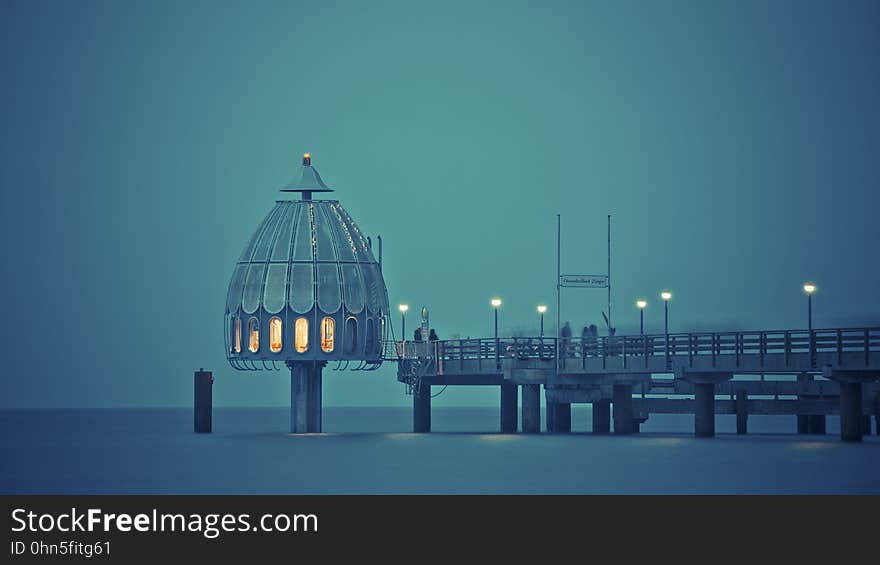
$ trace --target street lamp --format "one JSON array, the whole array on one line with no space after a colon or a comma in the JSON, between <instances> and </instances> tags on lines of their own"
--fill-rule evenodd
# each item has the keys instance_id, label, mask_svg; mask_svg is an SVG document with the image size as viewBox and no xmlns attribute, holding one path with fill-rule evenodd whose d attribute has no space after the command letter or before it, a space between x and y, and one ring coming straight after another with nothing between
<instances>
[{"instance_id":1,"label":"street lamp","mask_svg":"<svg viewBox=\"0 0 880 565\"><path fill-rule=\"evenodd\" d=\"M663 291L660 296L664 302L665 318L665 334L669 334L668 321L668 305L669 301L672 297L672 293L668 291Z\"/></svg>"},{"instance_id":2,"label":"street lamp","mask_svg":"<svg viewBox=\"0 0 880 565\"><path fill-rule=\"evenodd\" d=\"M406 341L405 320L405 315L408 310L408 304L400 304L398 308L401 313L402 325L401 324L402 341Z\"/></svg>"},{"instance_id":3,"label":"street lamp","mask_svg":"<svg viewBox=\"0 0 880 565\"><path fill-rule=\"evenodd\" d=\"M498 311L500 307L502 302L500 298L493 298L490 303L494 310L494 330L495 348L496 368L500 369L499 349L498 330Z\"/></svg>"},{"instance_id":4,"label":"street lamp","mask_svg":"<svg viewBox=\"0 0 880 565\"><path fill-rule=\"evenodd\" d=\"M807 294L808 298L808 330L812 333L812 297L813 293L817 290L817 286L813 282L808 282L803 285L803 291Z\"/></svg>"},{"instance_id":5,"label":"street lamp","mask_svg":"<svg viewBox=\"0 0 880 565\"><path fill-rule=\"evenodd\" d=\"M669 337L669 327L668 323L669 319L668 312L668 305L669 301L672 297L672 293L668 291L662 291L660 296L664 303L664 315L665 347L666 365L667 369L671 368Z\"/></svg>"},{"instance_id":6,"label":"street lamp","mask_svg":"<svg viewBox=\"0 0 880 565\"><path fill-rule=\"evenodd\" d=\"M540 337L543 338L544 336L544 315L547 310L547 305L538 305L537 310L540 314Z\"/></svg>"},{"instance_id":7,"label":"street lamp","mask_svg":"<svg viewBox=\"0 0 880 565\"><path fill-rule=\"evenodd\" d=\"M640 313L640 331L641 335L644 335L644 310L647 306L647 301L643 299L636 300L636 305L639 309Z\"/></svg>"}]
</instances>

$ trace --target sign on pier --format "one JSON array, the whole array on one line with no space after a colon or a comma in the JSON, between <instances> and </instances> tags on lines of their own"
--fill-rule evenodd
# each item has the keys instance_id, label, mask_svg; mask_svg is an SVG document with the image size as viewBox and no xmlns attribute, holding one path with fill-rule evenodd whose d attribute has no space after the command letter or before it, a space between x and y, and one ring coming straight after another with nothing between
<instances>
[{"instance_id":1,"label":"sign on pier","mask_svg":"<svg viewBox=\"0 0 880 565\"><path fill-rule=\"evenodd\" d=\"M559 283L561 287L597 288L606 288L608 285L608 275L560 275L560 279Z\"/></svg>"}]
</instances>

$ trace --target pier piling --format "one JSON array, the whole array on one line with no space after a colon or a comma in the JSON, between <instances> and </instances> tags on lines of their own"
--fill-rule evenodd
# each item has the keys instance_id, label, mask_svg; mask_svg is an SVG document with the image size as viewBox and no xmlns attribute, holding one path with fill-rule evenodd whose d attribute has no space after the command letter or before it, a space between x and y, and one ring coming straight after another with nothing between
<instances>
[{"instance_id":1,"label":"pier piling","mask_svg":"<svg viewBox=\"0 0 880 565\"><path fill-rule=\"evenodd\" d=\"M522 431L525 433L539 433L541 428L540 421L540 384L524 384L522 387Z\"/></svg>"},{"instance_id":2,"label":"pier piling","mask_svg":"<svg viewBox=\"0 0 880 565\"><path fill-rule=\"evenodd\" d=\"M610 400L600 400L592 402L592 429L593 433L599 433L606 434L611 432L611 417Z\"/></svg>"},{"instance_id":3,"label":"pier piling","mask_svg":"<svg viewBox=\"0 0 880 565\"><path fill-rule=\"evenodd\" d=\"M736 417L736 424L737 434L744 435L748 433L748 419L747 402L748 396L745 390L739 389L736 393L735 399Z\"/></svg>"},{"instance_id":4,"label":"pier piling","mask_svg":"<svg viewBox=\"0 0 880 565\"><path fill-rule=\"evenodd\" d=\"M421 384L418 387L413 389L413 429L414 433L427 433L431 431L431 385Z\"/></svg>"},{"instance_id":5,"label":"pier piling","mask_svg":"<svg viewBox=\"0 0 880 565\"><path fill-rule=\"evenodd\" d=\"M861 382L840 382L840 429L841 439L845 441L861 441L863 420L862 415L862 387Z\"/></svg>"},{"instance_id":6,"label":"pier piling","mask_svg":"<svg viewBox=\"0 0 880 565\"><path fill-rule=\"evenodd\" d=\"M212 389L213 379L212 372L201 369L194 374L194 431L197 433L210 433L212 430Z\"/></svg>"},{"instance_id":7,"label":"pier piling","mask_svg":"<svg viewBox=\"0 0 880 565\"><path fill-rule=\"evenodd\" d=\"M614 434L631 434L633 430L633 415L632 388L632 384L613 384L613 408L614 430Z\"/></svg>"},{"instance_id":8,"label":"pier piling","mask_svg":"<svg viewBox=\"0 0 880 565\"><path fill-rule=\"evenodd\" d=\"M517 418L518 414L518 385L508 381L501 384L501 433L516 433L518 426Z\"/></svg>"},{"instance_id":9,"label":"pier piling","mask_svg":"<svg viewBox=\"0 0 880 565\"><path fill-rule=\"evenodd\" d=\"M569 433L571 430L571 403L566 403L554 402L553 421L554 419L554 432L559 433Z\"/></svg>"},{"instance_id":10,"label":"pier piling","mask_svg":"<svg viewBox=\"0 0 880 565\"><path fill-rule=\"evenodd\" d=\"M291 374L291 433L320 433L322 429L322 371L324 363L313 361L289 363Z\"/></svg>"},{"instance_id":11,"label":"pier piling","mask_svg":"<svg viewBox=\"0 0 880 565\"><path fill-rule=\"evenodd\" d=\"M711 382L698 382L694 384L695 410L695 435L699 437L713 437L715 434L715 384Z\"/></svg>"},{"instance_id":12,"label":"pier piling","mask_svg":"<svg viewBox=\"0 0 880 565\"><path fill-rule=\"evenodd\" d=\"M825 415L809 415L809 426L808 433L811 434L824 435L826 432L826 419Z\"/></svg>"}]
</instances>

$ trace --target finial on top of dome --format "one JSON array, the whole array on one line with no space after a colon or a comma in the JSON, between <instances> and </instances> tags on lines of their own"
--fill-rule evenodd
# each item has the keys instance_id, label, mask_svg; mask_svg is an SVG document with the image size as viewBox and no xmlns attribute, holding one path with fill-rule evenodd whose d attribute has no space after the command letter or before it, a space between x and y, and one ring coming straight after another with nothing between
<instances>
[{"instance_id":1,"label":"finial on top of dome","mask_svg":"<svg viewBox=\"0 0 880 565\"><path fill-rule=\"evenodd\" d=\"M304 153L302 159L302 165L294 179L280 191L284 192L298 192L302 193L302 200L311 200L311 196L313 192L332 192L333 190L326 185L321 178L317 170L311 166L311 157L310 153Z\"/></svg>"}]
</instances>

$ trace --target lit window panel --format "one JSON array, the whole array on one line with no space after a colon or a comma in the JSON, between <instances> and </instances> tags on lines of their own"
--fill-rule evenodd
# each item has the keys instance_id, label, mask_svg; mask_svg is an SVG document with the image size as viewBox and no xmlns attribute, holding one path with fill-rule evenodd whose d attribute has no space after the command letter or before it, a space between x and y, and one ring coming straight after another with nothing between
<instances>
[{"instance_id":1,"label":"lit window panel","mask_svg":"<svg viewBox=\"0 0 880 565\"><path fill-rule=\"evenodd\" d=\"M282 320L278 317L270 318L269 327L270 350L274 353L279 353L282 349Z\"/></svg>"},{"instance_id":2,"label":"lit window panel","mask_svg":"<svg viewBox=\"0 0 880 565\"><path fill-rule=\"evenodd\" d=\"M335 336L335 320L330 317L323 317L321 324L321 347L324 352L331 352L334 350Z\"/></svg>"},{"instance_id":3,"label":"lit window panel","mask_svg":"<svg viewBox=\"0 0 880 565\"><path fill-rule=\"evenodd\" d=\"M297 352L302 353L306 352L308 349L308 319L301 317L295 321L295 348Z\"/></svg>"},{"instance_id":4,"label":"lit window panel","mask_svg":"<svg viewBox=\"0 0 880 565\"><path fill-rule=\"evenodd\" d=\"M259 350L259 324L257 318L250 318L249 323L249 350L253 353L257 353Z\"/></svg>"}]
</instances>

